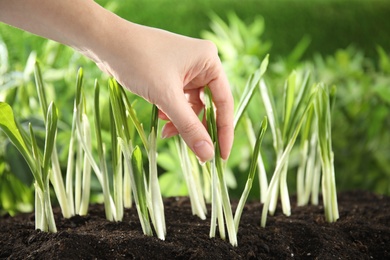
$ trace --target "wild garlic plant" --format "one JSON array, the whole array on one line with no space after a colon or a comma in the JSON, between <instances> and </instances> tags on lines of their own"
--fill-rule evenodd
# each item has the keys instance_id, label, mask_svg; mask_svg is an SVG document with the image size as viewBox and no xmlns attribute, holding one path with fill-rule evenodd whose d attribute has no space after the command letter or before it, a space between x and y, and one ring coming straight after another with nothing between
<instances>
[{"instance_id":1,"label":"wild garlic plant","mask_svg":"<svg viewBox=\"0 0 390 260\"><path fill-rule=\"evenodd\" d=\"M293 72L286 81L284 90L283 111L283 117L280 123L274 100L270 87L268 87L264 80L261 80L259 85L262 98L268 118L273 138L273 144L276 155L276 165L267 192L267 196L264 204L262 216L261 225L265 226L267 215L267 210L272 216L276 209L279 191L280 193L283 213L288 216L291 214L291 207L287 184L287 176L289 156L292 149L297 138L304 120L313 103L313 98L312 89L309 84L308 80L309 76L306 73L301 80L297 77L297 73Z\"/></svg>"},{"instance_id":2,"label":"wild garlic plant","mask_svg":"<svg viewBox=\"0 0 390 260\"><path fill-rule=\"evenodd\" d=\"M268 66L269 60L269 55L266 56L261 63L260 66L249 78L244 89L243 93L240 98L235 112L234 123L234 128L236 129L240 121L241 121L246 133L250 143L251 147L255 147L256 137L255 132L253 126L252 120L246 112L245 112L250 102L251 101L259 83L266 71ZM259 154L257 161L258 176L260 189L260 200L263 204L266 198L266 194L268 187L268 182L265 168L262 156Z\"/></svg>"},{"instance_id":3,"label":"wild garlic plant","mask_svg":"<svg viewBox=\"0 0 390 260\"><path fill-rule=\"evenodd\" d=\"M178 152L183 175L187 186L188 191L188 195L191 203L192 213L196 215L202 219L206 219L207 212L206 203L206 193L210 188L210 182L204 182L205 186L202 187L201 173L200 173L197 160L194 160L195 157L194 154L189 151L189 149L181 137L175 137L176 148ZM208 175L208 174L203 171L203 175ZM205 181L205 178L202 179Z\"/></svg>"},{"instance_id":4,"label":"wild garlic plant","mask_svg":"<svg viewBox=\"0 0 390 260\"><path fill-rule=\"evenodd\" d=\"M237 235L240 221L243 209L251 189L259 158L261 143L267 127L267 120L266 118L262 121L260 130L255 142L249 174L245 187L234 215L231 207L229 195L224 173L225 167L220 156L219 146L218 141L217 128L214 108L212 100L212 95L210 90L207 86L205 89L205 112L208 130L215 147L215 155L211 162L207 162L207 169L211 176L212 201L211 206L212 210L211 214L210 237L215 237L216 233L216 228L218 225L220 237L226 240L226 235L225 224L230 242L233 246L238 246ZM245 95L252 95L252 91Z\"/></svg>"},{"instance_id":5,"label":"wild garlic plant","mask_svg":"<svg viewBox=\"0 0 390 260\"><path fill-rule=\"evenodd\" d=\"M254 92L254 86L259 86L261 98L268 120L268 124L271 130L276 159L274 172L269 184L261 154L258 159L258 167L260 187L260 201L265 204L262 216L262 226L266 223L267 211L274 215L279 194L280 194L284 214L291 215L291 209L287 184L287 174L290 155L294 147L295 140L300 139L300 163L297 176L298 204L305 205L310 198L313 204L318 204L319 190L321 175L321 163L318 136L319 130L314 110L314 101L317 95L316 85L310 85L308 74L303 74L299 71L291 73L286 81L281 111L275 106L276 100L271 91L275 86L268 86L261 73L261 68L249 77L245 89L241 88L243 82L260 62L259 58L264 56L270 45L261 39L264 27L264 22L260 17L251 24L247 25L234 14L228 14L229 25L219 17L213 14L211 25L211 32L203 32L203 37L216 43L221 53L222 62L232 84L232 91L236 100L239 104L236 112L235 129L239 126L244 128L244 132L252 148L256 140L253 130L253 120L258 118L258 106L254 112L252 108L246 109L247 103L243 107L240 103L246 99L245 95L241 96L241 93ZM310 38L304 37L293 50L284 63L280 64L272 64L272 71L279 75L287 73L298 66L298 62L310 42ZM266 65L267 55L260 66ZM243 109L247 110L244 114Z\"/></svg>"},{"instance_id":6,"label":"wild garlic plant","mask_svg":"<svg viewBox=\"0 0 390 260\"><path fill-rule=\"evenodd\" d=\"M223 239L229 238L231 245L238 246L237 234L242 213L257 171L261 189L261 200L264 204L260 225L265 226L267 214L275 212L277 199L280 192L284 215L290 215L290 204L287 183L287 174L289 157L296 140L300 137L301 159L298 169L298 197L300 205L307 203L310 193L314 202L318 199L321 172L322 170L322 191L326 219L331 222L338 219L337 198L334 178L333 155L331 140L330 111L331 95L330 90L322 84L309 85L309 74L292 73L286 81L284 91L282 118L279 118L271 88L267 85L263 77L267 69L269 59L268 54L261 63L260 67L249 77L243 93L239 98L234 120L235 130L240 123L247 134L252 152L247 181L235 212L231 208L227 182L227 168L220 156L214 107L210 89L205 86L205 114L208 130L215 147L215 158L200 167L195 156L180 137L174 139L179 156L183 175L187 185L193 213L205 220L207 213L206 202L211 202L210 237L215 237L218 229L219 236ZM87 113L87 102L83 90L83 72L81 68L78 72L66 174L64 184L55 143L58 117L56 107L53 102L48 105L39 65L35 67L35 78L40 105L45 118L46 136L43 154L38 147L33 129L30 124L29 134L16 122L11 107L5 103L0 103L0 126L25 158L35 178L36 194L36 227L43 230L56 231L50 199L50 182L53 187L64 217L87 214L90 197L91 173L94 172L102 188L106 216L109 221L122 221L125 208L131 207L134 201L144 235L153 235L153 228L158 237L164 241L166 234L164 207L159 184L157 168L157 147L158 109L153 105L150 131L146 133L124 89L113 79L109 79L109 116L111 139L112 176L108 172L106 148L101 132L102 126L100 114L100 86L96 80L94 87L94 100L93 107L94 123L91 127ZM276 165L269 186L260 148L268 124L271 129L276 157ZM260 124L256 135L254 130L255 119L246 112L257 89L259 90L267 115ZM94 150L91 133L94 128L96 139L96 150ZM149 168L144 170L144 157L148 162ZM136 136L140 140L140 144L135 143Z\"/></svg>"},{"instance_id":7,"label":"wild garlic plant","mask_svg":"<svg viewBox=\"0 0 390 260\"><path fill-rule=\"evenodd\" d=\"M307 205L311 194L312 204L318 204L319 186L322 185L322 193L324 204L326 221L333 222L338 219L338 211L333 161L333 153L331 147L331 132L330 97L328 88L321 84L309 84L309 73L300 75L294 71L290 75L285 84L284 92L282 124L279 120L271 90L262 79L259 85L264 105L266 109L273 138L273 142L276 155L276 166L270 182L263 208L261 220L261 226L265 227L268 211L272 216L276 209L276 204L280 192L283 213L288 216L291 214L291 209L287 183L287 176L289 156L298 137L302 139L299 147L300 161L297 174L297 189L298 205ZM322 180L320 185L321 173L322 168Z\"/></svg>"},{"instance_id":8,"label":"wild garlic plant","mask_svg":"<svg viewBox=\"0 0 390 260\"><path fill-rule=\"evenodd\" d=\"M43 158L39 149L32 126L29 126L30 135L26 134L23 128L18 124L14 122L12 110L5 102L1 112L5 121L6 114L9 118L7 123L12 125L2 127L8 136L24 157L30 168L34 176L36 197L35 203L36 217L36 228L41 230L55 232L56 230L50 202L50 183L53 188L61 209L63 217L68 218L76 214L83 215L87 214L90 197L90 179L91 171L90 166L83 152L81 145L75 145L76 143L91 146L91 139L88 120L86 120L86 116L82 109L81 87L82 77L82 70L79 71L77 82L77 97L75 101L75 106L71 134L65 183L63 179L55 141L57 130L58 112L53 102L48 104L41 72L39 64L36 63L34 72L39 102L44 115L44 121L46 128L46 136ZM11 132L5 129L13 129Z\"/></svg>"},{"instance_id":9,"label":"wild garlic plant","mask_svg":"<svg viewBox=\"0 0 390 260\"><path fill-rule=\"evenodd\" d=\"M330 89L322 84L317 85L317 95L314 103L317 120L317 130L322 169L322 194L325 213L325 217L328 222L335 222L339 217L335 179L334 162L334 156L332 148L331 121L331 96L334 96L334 88Z\"/></svg>"},{"instance_id":10,"label":"wild garlic plant","mask_svg":"<svg viewBox=\"0 0 390 260\"><path fill-rule=\"evenodd\" d=\"M39 149L32 126L30 125L28 134L16 121L11 107L3 101L0 105L0 126L24 157L34 175L36 191L36 227L41 230L55 232L56 228L50 200L50 184L52 185L64 217L68 218L76 214L81 215L87 214L90 198L91 174L93 170L102 188L106 215L108 220L122 221L124 208L132 207L132 197L137 207L144 233L153 236L152 223L159 238L165 239L166 232L164 211L157 173L157 131L158 125L157 108L154 107L149 139L123 89L113 80L109 81L110 98L111 144L113 177L111 185L106 162L106 148L102 138L101 127L99 94L101 90L96 80L93 111L94 115L94 126L97 143L97 151L93 151L91 127L87 113L87 103L83 90L83 70L79 69L76 82L76 91L67 162L67 169L64 182L55 143L57 128L58 115L56 106L52 103L48 104L39 65L35 65L35 78L40 106L45 116L46 136L43 154ZM149 163L149 176L146 176L143 165L141 148L132 144L135 129L139 135L146 152Z\"/></svg>"},{"instance_id":11,"label":"wild garlic plant","mask_svg":"<svg viewBox=\"0 0 390 260\"><path fill-rule=\"evenodd\" d=\"M51 171L50 166L51 156L55 141L58 116L56 106L52 102L48 107L46 117L46 135L43 153L38 147L35 135L31 123L29 125L29 135L15 120L14 115L11 107L6 102L0 102L0 127L6 134L10 140L24 157L34 177L35 195L35 228L44 231L56 232L57 230L51 205L50 190L50 177Z\"/></svg>"},{"instance_id":12,"label":"wild garlic plant","mask_svg":"<svg viewBox=\"0 0 390 260\"><path fill-rule=\"evenodd\" d=\"M222 159L220 155L219 144L216 125L215 112L210 89L206 86L205 91L205 112L208 130L212 141L213 141L215 149L215 155L211 162L207 162L211 176L212 198L212 203L210 237L215 237L217 222L218 220L219 233L222 239L225 239L225 222L228 233L229 241L233 246L237 246L237 234L228 192L225 179Z\"/></svg>"},{"instance_id":13,"label":"wild garlic plant","mask_svg":"<svg viewBox=\"0 0 390 260\"><path fill-rule=\"evenodd\" d=\"M139 121L136 115L136 112L130 103L122 87L118 85L116 81L111 79L109 83L111 107L116 129L116 133L120 151L117 155L117 158L124 156L124 164L129 173L129 180L132 190L135 203L143 231L147 235L153 235L150 218L157 234L160 239L164 240L166 235L166 230L164 208L157 175L157 140L158 118L158 111L156 107L153 107L151 128L148 139L143 126ZM130 121L132 122L141 140L148 158L149 168L149 176L147 177L144 169L141 149L138 145L134 147L130 130L131 126Z\"/></svg>"},{"instance_id":14,"label":"wild garlic plant","mask_svg":"<svg viewBox=\"0 0 390 260\"><path fill-rule=\"evenodd\" d=\"M75 214L75 210L72 198L69 197L66 191L64 184L58 156L57 149L56 145L53 145L53 148L51 156L51 168L52 174L50 174L50 179L55 193L61 208L62 214L65 218L69 218ZM38 97L41 108L43 115L47 114L48 108L48 102L41 71L40 66L36 61L35 66L34 74ZM48 123L44 119L45 124Z\"/></svg>"}]
</instances>

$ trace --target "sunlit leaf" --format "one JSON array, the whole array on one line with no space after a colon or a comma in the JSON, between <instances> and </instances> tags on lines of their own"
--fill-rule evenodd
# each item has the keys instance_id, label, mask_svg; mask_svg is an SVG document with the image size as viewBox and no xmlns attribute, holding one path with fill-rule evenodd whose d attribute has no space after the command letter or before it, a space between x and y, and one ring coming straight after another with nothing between
<instances>
[{"instance_id":1,"label":"sunlit leaf","mask_svg":"<svg viewBox=\"0 0 390 260\"><path fill-rule=\"evenodd\" d=\"M35 171L34 163L32 161L32 156L30 150L27 146L17 125L15 121L14 115L11 107L6 103L0 101L0 128L4 131L11 141L16 147L23 156L27 162L31 170Z\"/></svg>"}]
</instances>

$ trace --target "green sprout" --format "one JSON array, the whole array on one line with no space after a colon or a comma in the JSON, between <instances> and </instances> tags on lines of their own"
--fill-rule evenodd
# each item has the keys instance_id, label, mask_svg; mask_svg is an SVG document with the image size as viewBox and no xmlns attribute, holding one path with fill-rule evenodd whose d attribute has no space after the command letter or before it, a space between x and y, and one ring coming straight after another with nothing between
<instances>
[{"instance_id":1,"label":"green sprout","mask_svg":"<svg viewBox=\"0 0 390 260\"><path fill-rule=\"evenodd\" d=\"M51 205L49 180L50 176L50 163L56 135L58 117L56 106L52 102L48 107L46 117L46 134L43 155L37 144L34 132L31 123L29 126L30 136L16 123L12 109L7 103L0 102L0 126L14 145L18 149L25 159L30 168L35 180L34 184L35 188L35 228L44 231L56 232L57 230Z\"/></svg>"},{"instance_id":2,"label":"green sprout","mask_svg":"<svg viewBox=\"0 0 390 260\"><path fill-rule=\"evenodd\" d=\"M116 128L116 132L120 150L124 157L126 169L129 169L131 188L142 228L144 233L148 235L153 235L149 220L151 219L158 237L164 241L166 233L164 210L157 174L157 149L156 132L158 128L158 117L157 108L153 106L152 120L150 133L148 140L147 135L137 117L134 109L130 103L122 87L119 86L116 81L112 79L109 83L110 93L110 100L112 108L114 120ZM148 157L149 167L149 176L147 178L144 172L142 160L142 153L138 145L133 148L129 121L131 121L140 137ZM122 184L117 183L116 187L120 187ZM131 120L127 120L129 116Z\"/></svg>"},{"instance_id":3,"label":"green sprout","mask_svg":"<svg viewBox=\"0 0 390 260\"><path fill-rule=\"evenodd\" d=\"M217 133L214 107L212 100L211 92L209 88L205 86L205 111L208 130L215 147L215 155L209 164L211 174L212 192L212 204L210 237L215 237L215 231L216 223L218 220L221 239L225 239L225 220L226 224L230 243L236 247L237 243L236 229L227 188L224 173L222 159L220 155L219 144Z\"/></svg>"},{"instance_id":4,"label":"green sprout","mask_svg":"<svg viewBox=\"0 0 390 260\"><path fill-rule=\"evenodd\" d=\"M260 66L249 78L247 82L244 90L239 102L235 113L234 124L235 129L237 128L238 124L241 120L246 132L251 146L255 146L256 138L255 133L253 128L253 124L247 113L243 113L247 110L249 104L252 99L259 82L261 80L267 69L269 61L269 54L262 61ZM264 202L266 197L266 193L268 188L268 182L265 168L263 160L261 154L257 160L259 176L260 192L260 201Z\"/></svg>"},{"instance_id":5,"label":"green sprout","mask_svg":"<svg viewBox=\"0 0 390 260\"><path fill-rule=\"evenodd\" d=\"M196 164L197 162L193 160L194 156L193 154L189 152L189 149L181 137L176 137L175 139L178 153L180 158L181 167L188 190L188 195L190 199L192 211L193 214L196 215L202 219L206 219L207 211L205 200L205 196L203 192L201 184L200 173ZM204 188L207 190L207 187Z\"/></svg>"},{"instance_id":6,"label":"green sprout","mask_svg":"<svg viewBox=\"0 0 390 260\"><path fill-rule=\"evenodd\" d=\"M283 126L282 128L278 117L274 99L271 90L266 84L264 80L260 81L259 85L263 101L267 114L273 138L273 144L276 154L276 166L269 185L266 198L263 209L261 224L264 228L266 222L267 212L268 210L272 216L276 209L279 190L280 191L283 213L288 216L291 214L291 209L287 183L287 175L289 155L297 138L304 120L313 102L313 96L310 91L310 86L308 83L308 73L304 76L299 89L296 81L298 81L296 72L293 72L289 77L285 85L283 109Z\"/></svg>"},{"instance_id":7,"label":"green sprout","mask_svg":"<svg viewBox=\"0 0 390 260\"><path fill-rule=\"evenodd\" d=\"M320 83L317 88L318 92L315 102L315 111L317 118L317 125L319 148L321 157L322 169L322 193L326 220L329 222L335 222L339 217L337 198L334 167L334 158L331 139L331 131L330 90Z\"/></svg>"},{"instance_id":8,"label":"green sprout","mask_svg":"<svg viewBox=\"0 0 390 260\"><path fill-rule=\"evenodd\" d=\"M54 144L53 150L51 155L52 169L52 173L50 177L51 182L53 186L55 193L61 207L62 213L65 218L69 218L74 215L74 209L73 202L70 198L66 192L66 188L65 188L63 180L56 146ZM41 70L38 62L35 63L34 72L35 80L39 101L43 115L46 115L48 110L48 102L46 96ZM45 124L48 124L44 116L44 118Z\"/></svg>"},{"instance_id":9,"label":"green sprout","mask_svg":"<svg viewBox=\"0 0 390 260\"><path fill-rule=\"evenodd\" d=\"M331 139L331 106L334 95L334 88L330 89L321 84L309 85L309 73L292 72L285 82L281 119L279 116L275 100L270 87L265 82L264 75L268 66L269 59L268 54L263 60L259 68L249 77L242 95L240 96L233 123L236 130L239 124L245 128L252 151L247 180L235 212L232 210L227 183L229 170L220 155L216 117L211 90L205 85L205 108L204 112L208 131L215 148L215 156L211 161L199 166L196 156L190 151L182 138L176 137L173 144L168 144L170 149L176 148L191 204L193 214L205 220L207 213L206 201L211 203L210 231L208 236L215 237L218 231L220 238L227 239L234 246L238 245L237 235L242 214L257 172L261 189L260 200L264 203L260 226L265 226L268 213L272 215L275 212L279 193L284 215L291 215L291 210L287 182L289 158L296 141L300 141L300 158L297 175L298 205L307 205L310 196L314 205L318 203L319 186L322 185L322 193L326 220L332 222L338 219L337 197L334 176L333 155ZM35 79L39 101L44 118L45 128L45 138L43 150L38 147L33 128L30 123L28 133L16 122L11 106L0 101L0 126L25 159L34 177L35 192L36 228L55 233L56 229L50 198L50 184L52 185L64 217L87 214L90 200L91 172L94 172L102 188L106 218L110 221L122 221L124 214L124 208L131 208L134 202L144 235L151 236L155 233L159 239L165 240L166 234L164 207L159 182L157 162L158 152L157 132L159 128L158 109L154 104L152 108L150 130L146 132L125 90L113 78L108 81L110 130L112 174L108 172L106 148L103 138L100 112L100 87L96 79L94 86L93 118L94 122L92 130L88 117L87 100L83 91L83 70L79 69L76 82L76 90L67 161L67 169L64 184L55 142L57 133L58 113L54 102L48 104L39 65L35 65ZM269 185L260 148L268 126L271 130L276 158L276 165ZM249 115L248 107L258 89L267 115L260 124L259 130L255 134L253 115ZM96 137L97 145L93 145L92 136ZM148 167L144 167L144 160L148 161Z\"/></svg>"},{"instance_id":10,"label":"green sprout","mask_svg":"<svg viewBox=\"0 0 390 260\"><path fill-rule=\"evenodd\" d=\"M262 121L260 130L255 141L250 168L245 188L242 194L233 218L232 211L224 173L224 167L220 155L217 132L215 114L213 107L211 91L208 87L205 88L206 106L206 115L208 130L213 142L215 146L215 156L208 165L208 168L211 175L212 199L212 206L210 232L210 237L215 237L217 222L218 221L219 232L222 239L225 239L225 221L227 229L230 243L234 246L238 245L237 234L242 213L245 204L251 189L258 163L258 158L261 157L260 152L260 148L267 126L267 120L266 118ZM244 112L245 109L241 111Z\"/></svg>"},{"instance_id":11,"label":"green sprout","mask_svg":"<svg viewBox=\"0 0 390 260\"><path fill-rule=\"evenodd\" d=\"M237 233L238 231L239 223L241 218L242 212L252 187L252 185L258 165L258 160L261 156L260 147L267 128L267 118L265 117L261 123L261 127L257 137L255 143L253 151L252 158L249 170L248 179L247 179L245 187L238 204L237 207L234 217L235 226Z\"/></svg>"}]
</instances>

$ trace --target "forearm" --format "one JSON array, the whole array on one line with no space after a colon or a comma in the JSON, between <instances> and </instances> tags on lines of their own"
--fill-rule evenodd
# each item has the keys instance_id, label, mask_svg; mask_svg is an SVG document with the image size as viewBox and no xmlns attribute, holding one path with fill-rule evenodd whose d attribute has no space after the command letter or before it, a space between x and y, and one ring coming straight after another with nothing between
<instances>
[{"instance_id":1,"label":"forearm","mask_svg":"<svg viewBox=\"0 0 390 260\"><path fill-rule=\"evenodd\" d=\"M203 40L195 39L140 25L129 22L106 10L91 0L0 0L0 21L4 22L30 32L62 43L72 47L95 61L100 68L111 75L123 86L157 106L170 121L165 128L165 137L179 133L201 160L205 161L212 158L214 149L210 138L205 128L199 120L198 113L203 109L204 105L200 97L204 86L208 85L213 93L213 97L217 112L218 130L222 155L225 160L228 156L233 140L233 101L226 76L223 71L216 47L213 43Z\"/></svg>"},{"instance_id":2,"label":"forearm","mask_svg":"<svg viewBox=\"0 0 390 260\"><path fill-rule=\"evenodd\" d=\"M82 52L94 60L97 53L100 49L103 49L109 32L109 26L113 26L113 23L120 23L122 19L101 7L92 0L60 0L56 1L50 0L0 0L0 21L30 32L37 35L62 43Z\"/></svg>"}]
</instances>

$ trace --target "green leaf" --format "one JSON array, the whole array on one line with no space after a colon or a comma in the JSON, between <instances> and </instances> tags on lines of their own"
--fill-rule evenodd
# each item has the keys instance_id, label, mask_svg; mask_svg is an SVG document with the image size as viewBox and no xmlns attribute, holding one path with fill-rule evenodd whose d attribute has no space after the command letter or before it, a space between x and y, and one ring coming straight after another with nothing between
<instances>
[{"instance_id":1,"label":"green leaf","mask_svg":"<svg viewBox=\"0 0 390 260\"><path fill-rule=\"evenodd\" d=\"M121 86L121 96L127 112L133 124L137 131L146 150L149 150L149 146L147 136L143 128L143 126L138 119L136 111L130 103L123 88ZM152 120L156 120L156 119L153 114ZM154 125L152 124L151 128ZM158 111L154 112L157 113L157 112ZM157 121L156 122L153 123L157 123Z\"/></svg>"},{"instance_id":2,"label":"green leaf","mask_svg":"<svg viewBox=\"0 0 390 260\"><path fill-rule=\"evenodd\" d=\"M81 90L83 83L83 70L81 67L78 71L76 82L76 105L78 109L81 101L81 96L82 91Z\"/></svg>"},{"instance_id":3,"label":"green leaf","mask_svg":"<svg viewBox=\"0 0 390 260\"><path fill-rule=\"evenodd\" d=\"M38 62L35 63L34 73L37 90L39 100L44 117L46 116L48 108L46 96L46 94L44 90L44 86L42 76L41 70ZM46 118L43 119L46 120Z\"/></svg>"},{"instance_id":4,"label":"green leaf","mask_svg":"<svg viewBox=\"0 0 390 260\"><path fill-rule=\"evenodd\" d=\"M284 137L285 139L283 140L288 140L289 137L290 139L292 129L293 129L297 122L299 114L303 111L304 107L304 106L310 97L311 91L313 88L309 83L308 85L310 73L309 75L308 71L304 76L304 78L301 84L299 93L297 97L295 98L295 102L293 110L291 115L291 119L288 124L284 128L285 133Z\"/></svg>"},{"instance_id":5,"label":"green leaf","mask_svg":"<svg viewBox=\"0 0 390 260\"><path fill-rule=\"evenodd\" d=\"M156 105L153 105L151 120L151 129L150 131L151 133L153 128L155 132L156 130L157 132L158 126L158 119L159 121L158 114L158 109Z\"/></svg>"},{"instance_id":6,"label":"green leaf","mask_svg":"<svg viewBox=\"0 0 390 260\"><path fill-rule=\"evenodd\" d=\"M212 94L210 89L206 86L204 91L205 93L205 98L206 102L205 106L206 114L206 118L209 134L213 142L215 147L215 152L216 164L218 171L218 175L222 175L223 170L220 154L220 149L219 145L217 129L217 125L215 115L214 106L212 100Z\"/></svg>"},{"instance_id":7,"label":"green leaf","mask_svg":"<svg viewBox=\"0 0 390 260\"><path fill-rule=\"evenodd\" d=\"M258 158L260 154L260 149L263 138L267 128L267 117L264 117L264 118L261 124L261 128L257 137L253 153L249 172L248 177L245 188L242 194L237 207L234 217L235 229L238 230L238 228L243 209L247 199L252 186L253 181L257 166Z\"/></svg>"},{"instance_id":8,"label":"green leaf","mask_svg":"<svg viewBox=\"0 0 390 260\"><path fill-rule=\"evenodd\" d=\"M39 186L42 191L44 191L46 186L45 186L42 174L42 163L41 165L42 157L40 151L38 147L33 129L31 124L30 122L29 127L31 140L32 152L32 157L34 161L35 167L36 171L32 171L32 173Z\"/></svg>"},{"instance_id":9,"label":"green leaf","mask_svg":"<svg viewBox=\"0 0 390 260\"><path fill-rule=\"evenodd\" d=\"M263 121L261 123L261 127L258 135L256 141L252 156L251 165L250 163L249 177L252 179L254 179L254 177L256 170L257 165L258 157L260 154L260 150L261 144L267 128L267 117L264 117Z\"/></svg>"},{"instance_id":10,"label":"green leaf","mask_svg":"<svg viewBox=\"0 0 390 260\"><path fill-rule=\"evenodd\" d=\"M293 72L292 72L288 78L288 79L285 84L284 95L284 100L283 121L284 122L283 129L283 139L286 140L286 133L289 128L290 124L290 119L292 112L295 99L296 80L297 76L295 71Z\"/></svg>"},{"instance_id":11,"label":"green leaf","mask_svg":"<svg viewBox=\"0 0 390 260\"><path fill-rule=\"evenodd\" d=\"M386 103L389 105L390 105L390 89L388 85L384 84L385 85L379 85L374 88L374 90L379 97Z\"/></svg>"},{"instance_id":12,"label":"green leaf","mask_svg":"<svg viewBox=\"0 0 390 260\"><path fill-rule=\"evenodd\" d=\"M144 170L143 166L142 153L140 147L136 145L133 151L131 159L132 161L132 165L134 172L135 181L136 183L139 202L142 206L143 203L146 206L144 179L143 174L144 176Z\"/></svg>"},{"instance_id":13,"label":"green leaf","mask_svg":"<svg viewBox=\"0 0 390 260\"><path fill-rule=\"evenodd\" d=\"M237 125L242 116L246 109L250 101L253 96L255 88L257 87L258 83L264 74L266 72L269 61L269 55L267 55L262 62L259 69L253 74L251 76L248 80L245 88L238 105L237 108L235 115L234 122L235 129Z\"/></svg>"},{"instance_id":14,"label":"green leaf","mask_svg":"<svg viewBox=\"0 0 390 260\"><path fill-rule=\"evenodd\" d=\"M390 73L390 59L388 55L384 49L380 46L378 45L376 49L379 56L379 65L381 70L386 73Z\"/></svg>"},{"instance_id":15,"label":"green leaf","mask_svg":"<svg viewBox=\"0 0 390 260\"><path fill-rule=\"evenodd\" d=\"M58 114L57 108L53 102L51 102L49 106L47 111L46 122L46 133L45 144L43 160L43 168L45 176L47 174L49 169L49 165L52 154L55 144L55 139L57 130Z\"/></svg>"},{"instance_id":16,"label":"green leaf","mask_svg":"<svg viewBox=\"0 0 390 260\"><path fill-rule=\"evenodd\" d=\"M99 98L100 88L97 80L95 80L94 89L95 89L94 94L94 114L95 130L97 142L97 146L99 155L99 158L102 159L103 155L103 149L102 144L103 144L101 132L101 128L100 113L99 108L100 110L100 105Z\"/></svg>"},{"instance_id":17,"label":"green leaf","mask_svg":"<svg viewBox=\"0 0 390 260\"><path fill-rule=\"evenodd\" d=\"M138 199L138 203L137 208L138 206L141 214L140 220L143 227L144 233L148 235L152 235L150 227L150 223L149 218L147 206L147 197L145 185L144 180L144 173L142 155L141 149L137 145L133 151L131 157L131 161L133 169L135 185L136 187L135 191L137 194Z\"/></svg>"},{"instance_id":18,"label":"green leaf","mask_svg":"<svg viewBox=\"0 0 390 260\"><path fill-rule=\"evenodd\" d=\"M110 95L110 101L112 109L118 136L122 138L127 144L131 138L127 117L126 110L127 109L126 102L127 99L124 92L123 94L121 88L114 79L110 79L109 83Z\"/></svg>"},{"instance_id":19,"label":"green leaf","mask_svg":"<svg viewBox=\"0 0 390 260\"><path fill-rule=\"evenodd\" d=\"M270 87L266 84L264 80L261 80L259 84L261 96L266 110L268 122L272 133L273 139L273 144L275 151L280 151L282 148L282 144L283 146L282 140L277 112L274 101L274 98Z\"/></svg>"},{"instance_id":20,"label":"green leaf","mask_svg":"<svg viewBox=\"0 0 390 260\"><path fill-rule=\"evenodd\" d=\"M33 172L36 170L33 162L32 155L30 150L27 146L15 121L14 115L11 107L6 103L0 101L0 127L6 134L11 141L23 156L28 164L30 168Z\"/></svg>"},{"instance_id":21,"label":"green leaf","mask_svg":"<svg viewBox=\"0 0 390 260\"><path fill-rule=\"evenodd\" d=\"M173 172L178 170L179 168L180 170L180 163L177 157L168 152L166 152L159 154L159 156L157 158L158 165L168 172L171 171Z\"/></svg>"}]
</instances>

